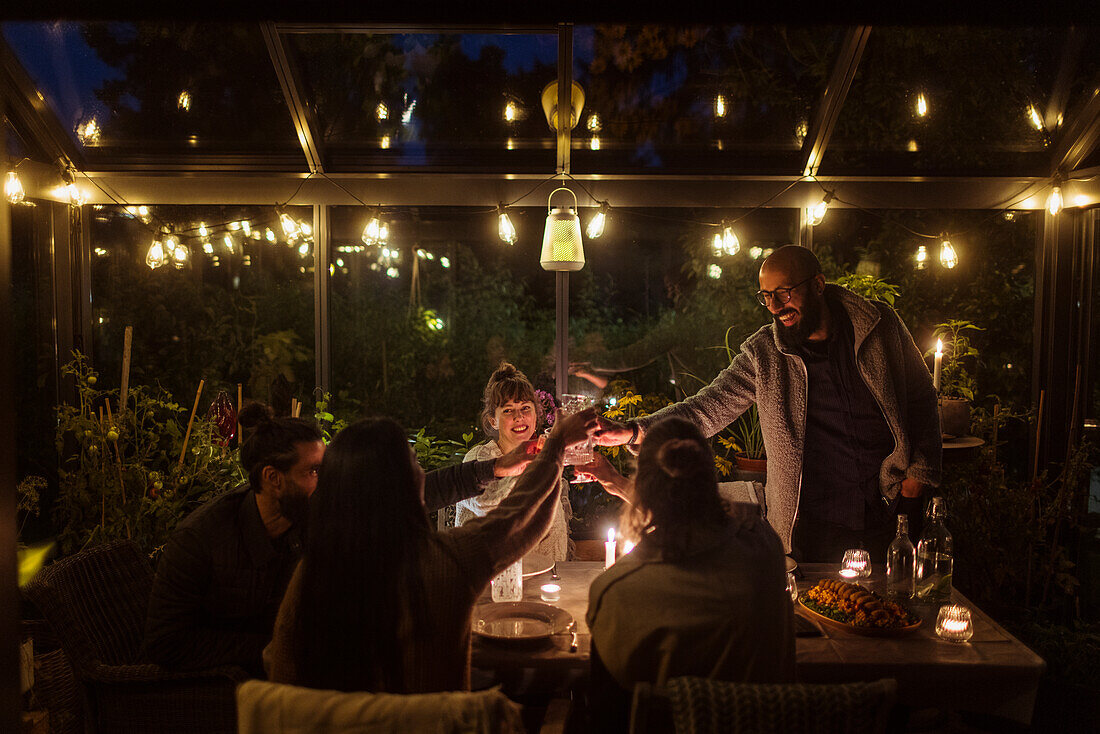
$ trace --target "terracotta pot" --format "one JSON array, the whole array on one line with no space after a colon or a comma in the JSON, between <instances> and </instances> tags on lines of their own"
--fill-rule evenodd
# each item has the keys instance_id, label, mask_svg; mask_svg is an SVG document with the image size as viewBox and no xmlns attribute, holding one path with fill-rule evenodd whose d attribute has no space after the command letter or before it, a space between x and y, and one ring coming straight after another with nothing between
<instances>
[{"instance_id":1,"label":"terracotta pot","mask_svg":"<svg viewBox=\"0 0 1100 734\"><path fill-rule=\"evenodd\" d=\"M941 418L941 432L947 434L955 436L963 436L968 435L970 424L970 405L968 400L962 398L948 397L939 397L939 403Z\"/></svg>"},{"instance_id":2,"label":"terracotta pot","mask_svg":"<svg viewBox=\"0 0 1100 734\"><path fill-rule=\"evenodd\" d=\"M767 458L750 458L739 455L735 455L735 463L739 470L751 472L766 473L767 467Z\"/></svg>"}]
</instances>

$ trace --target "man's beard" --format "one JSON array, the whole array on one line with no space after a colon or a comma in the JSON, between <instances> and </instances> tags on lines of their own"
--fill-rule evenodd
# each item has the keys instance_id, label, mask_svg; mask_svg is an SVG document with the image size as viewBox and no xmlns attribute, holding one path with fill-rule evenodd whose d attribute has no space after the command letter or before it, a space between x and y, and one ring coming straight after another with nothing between
<instances>
[{"instance_id":1,"label":"man's beard","mask_svg":"<svg viewBox=\"0 0 1100 734\"><path fill-rule=\"evenodd\" d=\"M789 349L799 348L806 343L811 335L820 328L824 303L824 297L811 294L803 302L799 319L794 325L789 327L783 324L779 317L788 311L787 308L772 316L780 343Z\"/></svg>"},{"instance_id":2,"label":"man's beard","mask_svg":"<svg viewBox=\"0 0 1100 734\"><path fill-rule=\"evenodd\" d=\"M304 529L308 521L309 513L309 497L306 491L288 479L288 491L283 493L279 500L279 510L281 515L291 522L293 526Z\"/></svg>"}]
</instances>

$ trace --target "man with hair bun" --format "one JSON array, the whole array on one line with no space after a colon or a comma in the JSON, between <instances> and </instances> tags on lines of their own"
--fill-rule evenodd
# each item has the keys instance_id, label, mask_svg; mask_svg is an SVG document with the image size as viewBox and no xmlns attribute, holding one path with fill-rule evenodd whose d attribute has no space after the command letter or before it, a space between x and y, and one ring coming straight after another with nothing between
<instances>
[{"instance_id":1,"label":"man with hair bun","mask_svg":"<svg viewBox=\"0 0 1100 734\"><path fill-rule=\"evenodd\" d=\"M160 559L149 603L143 649L150 660L170 669L191 670L236 664L257 677L263 677L261 652L270 640L278 608L301 553L310 497L316 488L325 447L319 426L311 419L275 416L263 403L249 403L238 416L245 433L240 449L241 463L249 477L245 485L215 497L184 519L172 534ZM520 474L533 457L522 447L493 461L473 462L426 473L424 507L430 512L476 494L493 478Z\"/></svg>"},{"instance_id":2,"label":"man with hair bun","mask_svg":"<svg viewBox=\"0 0 1100 734\"><path fill-rule=\"evenodd\" d=\"M695 396L630 423L605 422L596 440L602 445L637 444L652 425L666 416L679 415L695 423L707 438L720 432L756 402L768 461L764 511L788 553L801 562L840 562L845 548L866 547L875 563L882 563L899 514L908 514L912 533L919 533L923 491L940 483L942 446L937 398L927 366L910 333L890 305L863 298L835 284L827 284L818 259L808 249L790 244L778 249L760 265L758 299L774 319L747 339L729 366Z\"/></svg>"}]
</instances>

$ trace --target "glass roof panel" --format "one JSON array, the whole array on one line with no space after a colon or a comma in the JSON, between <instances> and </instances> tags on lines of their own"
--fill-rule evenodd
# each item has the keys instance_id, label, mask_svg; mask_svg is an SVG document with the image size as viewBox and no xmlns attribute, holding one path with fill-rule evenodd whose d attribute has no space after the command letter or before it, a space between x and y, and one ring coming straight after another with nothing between
<instances>
[{"instance_id":1,"label":"glass roof panel","mask_svg":"<svg viewBox=\"0 0 1100 734\"><path fill-rule=\"evenodd\" d=\"M1065 37L1064 29L1012 27L875 27L872 31L819 170L823 174L842 174L858 172L991 175L1046 174L1049 161L1049 134L1038 127L1051 94Z\"/></svg>"},{"instance_id":2,"label":"glass roof panel","mask_svg":"<svg viewBox=\"0 0 1100 734\"><path fill-rule=\"evenodd\" d=\"M576 27L574 39L574 74L587 94L581 122L574 130L573 172L744 172L790 174L798 169L803 140L835 60L844 32L840 27L595 25Z\"/></svg>"},{"instance_id":3,"label":"glass roof panel","mask_svg":"<svg viewBox=\"0 0 1100 734\"><path fill-rule=\"evenodd\" d=\"M3 24L3 34L67 131L90 159L111 163L128 154L295 153L304 161L278 81L257 24L155 22L20 22Z\"/></svg>"},{"instance_id":4,"label":"glass roof panel","mask_svg":"<svg viewBox=\"0 0 1100 734\"><path fill-rule=\"evenodd\" d=\"M1074 71L1070 85L1064 118L1064 122L1068 124L1074 121L1083 108L1100 87L1100 28L1093 27L1080 29L1086 34L1077 68Z\"/></svg>"},{"instance_id":5,"label":"glass roof panel","mask_svg":"<svg viewBox=\"0 0 1100 734\"><path fill-rule=\"evenodd\" d=\"M308 95L314 102L328 166L334 170L406 167L423 169L462 166L464 170L536 170L552 172L555 164L555 140L539 103L542 88L557 77L557 34L411 34L349 33L344 34L297 34L288 36L302 63Z\"/></svg>"}]
</instances>

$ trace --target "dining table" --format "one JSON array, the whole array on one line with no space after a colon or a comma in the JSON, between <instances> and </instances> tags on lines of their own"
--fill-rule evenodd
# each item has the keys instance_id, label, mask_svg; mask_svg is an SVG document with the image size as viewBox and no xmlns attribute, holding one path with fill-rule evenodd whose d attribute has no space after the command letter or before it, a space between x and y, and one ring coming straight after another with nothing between
<instances>
[{"instance_id":1,"label":"dining table","mask_svg":"<svg viewBox=\"0 0 1100 734\"><path fill-rule=\"evenodd\" d=\"M911 610L923 619L919 628L893 637L873 637L813 621L808 611L795 604L796 673L799 683L836 683L894 678L898 684L898 702L911 708L968 711L1000 718L1026 726L1031 721L1044 661L954 588L950 603L966 605L972 612L973 637L964 643L941 641L934 630L938 607L911 603ZM519 646L474 636L472 654L473 678L502 685L504 693L523 695L539 690L549 696L560 696L587 686L591 637L585 619L590 584L605 569L602 562L576 561L556 563L561 598L552 604L570 614L575 622L575 650L572 631L551 636L537 645ZM804 590L824 578L837 578L838 565L805 563L795 571L798 587ZM550 581L550 571L524 579L523 601L540 602L541 586ZM881 594L885 581L880 569L858 583ZM478 603L492 604L488 588Z\"/></svg>"}]
</instances>

